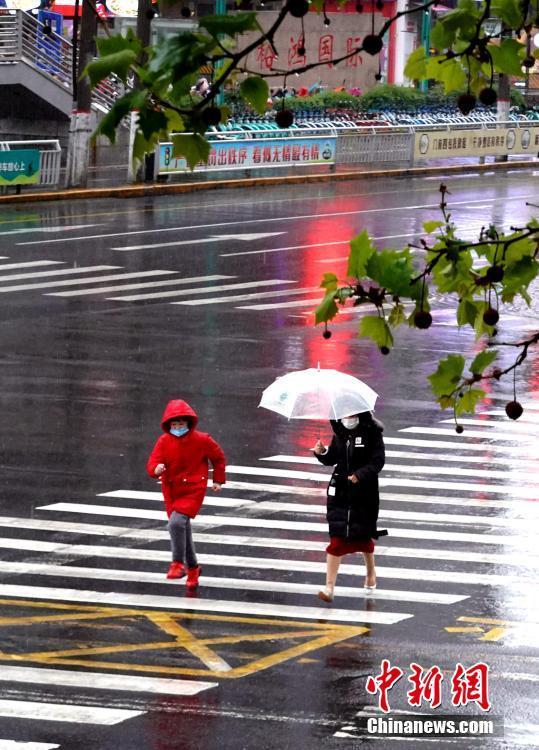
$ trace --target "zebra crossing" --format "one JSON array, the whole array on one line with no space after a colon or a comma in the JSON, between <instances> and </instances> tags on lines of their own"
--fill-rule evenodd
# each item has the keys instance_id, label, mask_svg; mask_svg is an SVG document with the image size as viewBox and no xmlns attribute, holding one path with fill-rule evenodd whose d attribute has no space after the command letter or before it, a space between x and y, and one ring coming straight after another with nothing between
<instances>
[{"instance_id":1,"label":"zebra crossing","mask_svg":"<svg viewBox=\"0 0 539 750\"><path fill-rule=\"evenodd\" d=\"M187 596L183 583L165 578L170 556L160 488L110 488L98 494L91 503L67 499L37 505L32 518L0 517L0 597L5 601L41 602L173 612L189 612L202 617L260 617L291 621L359 625L370 628L404 627L415 618L427 618L433 607L450 608L472 599L481 587L524 592L534 583L539 557L531 531L539 513L532 500L537 498L538 480L533 471L533 457L521 457L517 463L518 484L510 484L511 448L502 441L490 442L493 425L507 425L499 409L482 412L475 426L486 441L481 445L472 436L435 439L437 427L413 426L386 437L387 462L382 474L380 523L389 526L390 536L376 548L378 587L374 594L362 591L362 561L350 556L341 566L333 605L321 604L315 596L324 580L327 527L325 520L325 487L329 471L309 455L281 454L261 456L254 464L231 464L222 495L209 494L192 528L203 573L196 597ZM92 671L5 661L0 674L0 684L59 686L74 691L81 688L147 694L192 696L219 686L219 670L229 668L218 660L209 679L155 677L112 673L97 665ZM145 709L110 708L106 706L8 699L0 701L0 718L43 718L52 722L112 725L141 716ZM537 438L536 412L531 408L528 422L517 427L518 438ZM59 745L33 743L38 750Z\"/></svg>"},{"instance_id":2,"label":"zebra crossing","mask_svg":"<svg viewBox=\"0 0 539 750\"><path fill-rule=\"evenodd\" d=\"M300 286L297 280L275 278L243 281L234 275L218 274L184 277L175 270L158 269L134 271L125 270L124 266L103 264L90 266L58 267L68 265L62 261L42 259L17 263L0 263L0 295L36 291L47 297L95 302L138 303L165 303L182 306L201 306L228 305L238 310L261 311L276 309L286 310L300 308L311 314L321 301L320 288L315 286ZM357 308L345 308L344 313L361 315L367 311ZM5 255L2 260L10 260Z\"/></svg>"}]
</instances>

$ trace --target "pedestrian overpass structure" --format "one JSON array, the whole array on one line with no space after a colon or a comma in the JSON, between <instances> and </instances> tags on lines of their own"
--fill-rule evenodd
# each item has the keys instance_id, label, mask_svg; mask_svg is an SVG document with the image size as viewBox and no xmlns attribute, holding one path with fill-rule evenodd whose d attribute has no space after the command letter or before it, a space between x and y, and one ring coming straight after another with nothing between
<instances>
[{"instance_id":1,"label":"pedestrian overpass structure","mask_svg":"<svg viewBox=\"0 0 539 750\"><path fill-rule=\"evenodd\" d=\"M73 109L73 44L44 25L31 15L21 10L7 12L0 16L0 84L2 92L0 99L0 117L19 117L30 111L35 118L67 119ZM101 82L92 94L92 108L98 116L106 113L116 99L124 93L124 87L121 81L112 77Z\"/></svg>"}]
</instances>

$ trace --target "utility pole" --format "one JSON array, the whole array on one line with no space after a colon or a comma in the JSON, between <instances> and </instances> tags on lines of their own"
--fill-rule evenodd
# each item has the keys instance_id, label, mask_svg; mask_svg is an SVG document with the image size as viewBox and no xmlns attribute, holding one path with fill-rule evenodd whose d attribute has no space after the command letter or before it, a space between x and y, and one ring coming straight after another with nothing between
<instances>
[{"instance_id":1,"label":"utility pole","mask_svg":"<svg viewBox=\"0 0 539 750\"><path fill-rule=\"evenodd\" d=\"M87 177L89 162L89 146L92 129L91 116L91 89L90 82L86 75L83 79L79 78L81 72L93 58L95 53L95 38L97 30L97 17L87 0L82 0L82 14L80 26L80 37L78 57L74 49L73 61L74 99L69 136L66 175L66 187L85 187L87 183ZM78 1L74 9L77 15L79 10Z\"/></svg>"}]
</instances>

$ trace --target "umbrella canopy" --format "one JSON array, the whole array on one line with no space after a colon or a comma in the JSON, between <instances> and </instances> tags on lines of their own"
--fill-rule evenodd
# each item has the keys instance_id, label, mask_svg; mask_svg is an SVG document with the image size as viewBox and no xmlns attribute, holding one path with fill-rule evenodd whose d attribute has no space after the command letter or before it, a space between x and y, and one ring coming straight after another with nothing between
<instances>
[{"instance_id":1,"label":"umbrella canopy","mask_svg":"<svg viewBox=\"0 0 539 750\"><path fill-rule=\"evenodd\" d=\"M330 369L310 369L292 372L280 377L263 392L259 406L272 410L290 419L337 419L351 415L373 410L377 397L376 392L363 382L353 376Z\"/></svg>"}]
</instances>

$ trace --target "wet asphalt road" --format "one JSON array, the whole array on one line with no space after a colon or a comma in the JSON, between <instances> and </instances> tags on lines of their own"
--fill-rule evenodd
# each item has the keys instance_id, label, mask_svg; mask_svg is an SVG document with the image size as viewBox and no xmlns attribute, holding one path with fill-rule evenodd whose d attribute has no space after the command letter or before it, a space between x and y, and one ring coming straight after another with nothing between
<instances>
[{"instance_id":1,"label":"wet asphalt road","mask_svg":"<svg viewBox=\"0 0 539 750\"><path fill-rule=\"evenodd\" d=\"M479 351L472 334L453 329L450 302L433 299L435 325L427 332L403 330L389 358L355 336L357 314L343 315L329 342L311 324L322 272L332 270L344 276L348 239L366 227L384 247L397 247L420 238L424 220L436 218L441 177L407 178L116 201L78 202L0 209L1 403L0 547L1 651L0 740L37 743L31 750L246 748L355 748L372 744L359 727L363 716L377 715L377 699L365 690L367 676L379 674L383 658L403 670L403 678L389 693L392 712L429 712L429 706L410 708L406 694L410 662L443 670L442 703L432 714L466 713L484 719L475 701L459 709L451 705L451 678L458 664L488 663L491 714L505 719L505 739L479 739L473 746L488 749L534 747L539 733L536 695L538 682L536 575L538 384L537 352L531 351L517 378L517 394L527 410L516 425L503 417L503 404L512 397L512 383L502 381L460 438L430 400L425 379L445 353ZM383 472L381 525L391 531L378 545L378 592L365 599L359 558L347 557L333 607L326 607L314 596L324 578L324 470L308 461L319 428L256 409L262 391L277 375L318 364L361 376L381 394L376 414L386 425L387 464ZM222 496L209 498L193 529L204 573L198 593L188 601L182 583L165 581L169 547L157 486L144 473L144 463L157 435L164 403L174 397L185 398L200 413L200 426L222 443L232 470ZM452 218L470 236L489 221L515 227L533 214L526 201L538 203L537 171L452 177L448 182ZM537 325L538 308L513 307L499 328L504 341Z\"/></svg>"}]
</instances>

